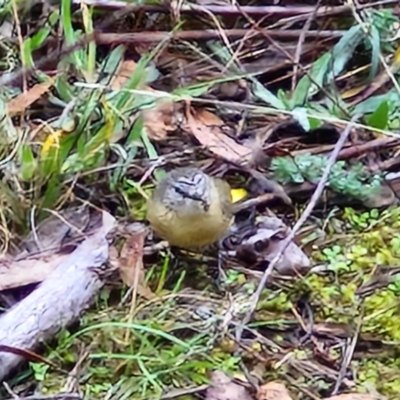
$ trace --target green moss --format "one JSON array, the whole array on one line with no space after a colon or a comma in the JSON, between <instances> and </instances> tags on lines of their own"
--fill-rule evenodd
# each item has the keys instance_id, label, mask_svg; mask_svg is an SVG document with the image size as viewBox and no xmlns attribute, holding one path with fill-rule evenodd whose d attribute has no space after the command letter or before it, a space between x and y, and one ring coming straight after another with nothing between
<instances>
[{"instance_id":1,"label":"green moss","mask_svg":"<svg viewBox=\"0 0 400 400\"><path fill-rule=\"evenodd\" d=\"M289 311L292 306L292 304L289 299L289 293L282 291L277 292L273 292L268 296L260 301L258 305L258 309L261 309L266 311L277 312L284 312Z\"/></svg>"},{"instance_id":2,"label":"green moss","mask_svg":"<svg viewBox=\"0 0 400 400\"><path fill-rule=\"evenodd\" d=\"M377 289L363 299L355 293L361 285L371 280L377 266L400 265L400 238L398 234L400 223L400 208L393 208L380 212L376 210L360 213L347 208L342 217L346 232L334 233L331 240L334 244L315 251L313 258L326 266L327 273L319 274L311 274L304 279L309 289L316 321L327 322L343 322L352 326L361 322L360 341L364 337L374 338L376 343L400 343L400 278L396 279L392 283ZM400 356L393 351L382 360L373 360L374 356L367 353L353 362L358 374L357 379L359 392L367 392L372 388L387 396L397 396L400 390L400 376L398 372L400 365ZM336 233L339 239L333 240ZM377 353L382 356L382 350Z\"/></svg>"},{"instance_id":3,"label":"green moss","mask_svg":"<svg viewBox=\"0 0 400 400\"><path fill-rule=\"evenodd\" d=\"M359 392L369 392L371 388L378 391L379 393L383 393L390 398L397 399L400 391L400 375L398 371L400 367L400 363L399 359L395 360L388 359L383 362L375 360L358 360L352 363L358 370L357 379L359 383Z\"/></svg>"}]
</instances>

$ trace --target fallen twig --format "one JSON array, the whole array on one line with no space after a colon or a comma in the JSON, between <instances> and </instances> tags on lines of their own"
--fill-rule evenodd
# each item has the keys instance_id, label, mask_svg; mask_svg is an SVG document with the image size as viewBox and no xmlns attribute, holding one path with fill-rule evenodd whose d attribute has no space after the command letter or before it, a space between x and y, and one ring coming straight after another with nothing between
<instances>
[{"instance_id":1,"label":"fallen twig","mask_svg":"<svg viewBox=\"0 0 400 400\"><path fill-rule=\"evenodd\" d=\"M357 344L359 337L362 325L364 314L364 308L362 308L362 312L360 313L359 320L357 326L356 332L354 333L353 337L348 344L345 351L343 355L343 360L335 386L331 394L332 397L337 394L343 381L345 377L347 372L347 368L348 368L352 360L355 348Z\"/></svg>"},{"instance_id":2,"label":"fallen twig","mask_svg":"<svg viewBox=\"0 0 400 400\"><path fill-rule=\"evenodd\" d=\"M189 40L204 40L217 39L221 37L221 31L214 29L204 29L200 30L183 30L174 32L166 31L150 31L119 33L104 33L97 31L95 39L97 43L104 44L127 42L156 42L164 40L168 37L172 39ZM289 39L298 38L303 30L290 30L286 31L277 29L275 30L261 30L251 32L251 37L258 36L263 36L266 32L272 39ZM319 39L340 37L347 31L337 30L327 30L325 31L308 31L303 34L307 38L319 38ZM249 35L249 29L228 29L223 31L228 38L241 38Z\"/></svg>"},{"instance_id":3,"label":"fallen twig","mask_svg":"<svg viewBox=\"0 0 400 400\"><path fill-rule=\"evenodd\" d=\"M345 142L352 128L355 121L360 117L357 113L351 120L342 133L329 158L320 181L319 182L305 210L289 234L283 242L279 252L278 252L265 271L257 288L253 294L253 298L250 307L243 320L236 331L236 339L240 341L243 330L243 326L247 325L250 321L259 301L262 291L264 288L269 277L273 271L275 266L288 246L294 239L297 232L309 217L318 200L322 194L328 179L330 172L336 161L339 153Z\"/></svg>"},{"instance_id":4,"label":"fallen twig","mask_svg":"<svg viewBox=\"0 0 400 400\"><path fill-rule=\"evenodd\" d=\"M289 17L301 15L313 14L315 10L315 6L251 6L222 5L207 4L201 5L192 4L188 5L182 4L179 9L179 13L197 13L207 11L215 14L224 15L240 15L244 14L265 16L266 15L271 15L285 17ZM115 0L73 0L73 4L86 4L101 8L122 9L129 6L127 2ZM348 5L340 6L328 6L320 7L315 16L323 16L328 15L330 16L344 14L351 15L353 9ZM132 11L157 12L162 12L166 13L171 12L169 8L163 5L141 4L136 4L131 7ZM382 7L384 5L398 4L398 0L383 0L375 3L359 4L358 9Z\"/></svg>"}]
</instances>

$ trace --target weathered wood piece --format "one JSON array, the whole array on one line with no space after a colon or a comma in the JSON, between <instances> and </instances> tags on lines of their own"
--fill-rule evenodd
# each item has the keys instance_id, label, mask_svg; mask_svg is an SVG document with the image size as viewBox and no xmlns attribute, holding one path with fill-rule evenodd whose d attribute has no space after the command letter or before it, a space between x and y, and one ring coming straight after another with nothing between
<instances>
[{"instance_id":1,"label":"weathered wood piece","mask_svg":"<svg viewBox=\"0 0 400 400\"><path fill-rule=\"evenodd\" d=\"M92 303L96 294L103 284L99 268L108 260L109 247L106 237L113 227L115 220L110 214L103 212L103 226L82 242L69 257L62 262L32 293L0 317L0 344L27 350L33 350L45 341L52 339L56 333L78 319L81 314ZM4 379L14 369L21 364L24 360L20 355L0 351L0 380Z\"/></svg>"}]
</instances>

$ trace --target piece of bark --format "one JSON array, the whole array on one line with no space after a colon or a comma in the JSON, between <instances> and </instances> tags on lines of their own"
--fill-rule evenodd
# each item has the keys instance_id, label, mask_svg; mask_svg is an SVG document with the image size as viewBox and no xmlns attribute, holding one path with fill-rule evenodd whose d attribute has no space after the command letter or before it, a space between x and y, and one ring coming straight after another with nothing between
<instances>
[{"instance_id":1,"label":"piece of bark","mask_svg":"<svg viewBox=\"0 0 400 400\"><path fill-rule=\"evenodd\" d=\"M56 333L78 319L82 313L93 301L97 292L102 287L103 282L99 273L101 266L107 261L109 248L106 237L113 227L116 220L109 214L103 211L101 228L82 242L70 256L65 260L28 296L0 317L0 344L21 349L32 350L45 341L52 339ZM9 375L15 367L19 366L24 361L21 356L12 353L0 352L0 381Z\"/></svg>"}]
</instances>

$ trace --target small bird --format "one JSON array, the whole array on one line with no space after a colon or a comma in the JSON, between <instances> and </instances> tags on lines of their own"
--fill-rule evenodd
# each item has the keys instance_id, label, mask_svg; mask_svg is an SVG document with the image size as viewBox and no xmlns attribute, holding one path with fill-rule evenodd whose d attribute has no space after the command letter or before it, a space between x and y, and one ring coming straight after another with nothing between
<instances>
[{"instance_id":1,"label":"small bird","mask_svg":"<svg viewBox=\"0 0 400 400\"><path fill-rule=\"evenodd\" d=\"M147 203L147 219L155 232L172 245L186 249L198 249L213 244L223 237L233 221L233 211L231 193L231 189L228 183L222 179L211 177L197 168L191 167L184 167L172 170L158 183Z\"/></svg>"}]
</instances>

